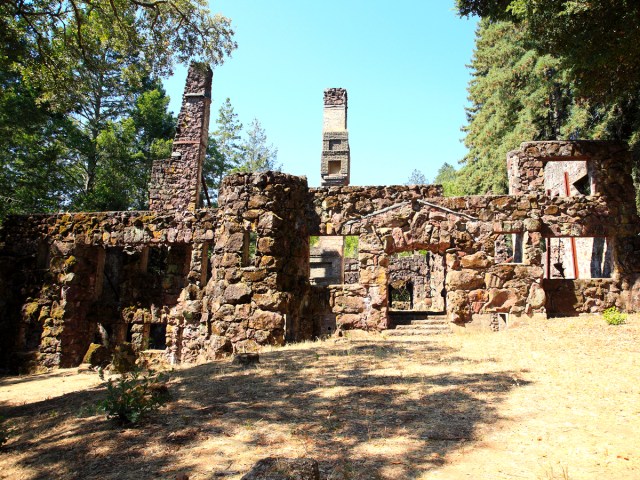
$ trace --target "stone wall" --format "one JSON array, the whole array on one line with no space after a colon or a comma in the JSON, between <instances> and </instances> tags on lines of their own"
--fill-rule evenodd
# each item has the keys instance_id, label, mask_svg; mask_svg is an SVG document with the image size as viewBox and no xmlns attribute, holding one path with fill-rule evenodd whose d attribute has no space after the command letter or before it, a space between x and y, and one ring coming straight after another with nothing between
<instances>
[{"instance_id":1,"label":"stone wall","mask_svg":"<svg viewBox=\"0 0 640 480\"><path fill-rule=\"evenodd\" d=\"M550 313L559 315L599 311L612 305L628 311L640 311L640 230L630 172L630 158L623 144L595 142L528 142L507 156L511 195L444 197L438 185L359 187L340 185L309 189L306 179L278 172L231 175L222 181L218 209L196 209L200 194L202 161L206 144L211 72L204 67L190 68L172 158L154 165L150 211L33 215L6 219L0 232L0 367L33 369L78 365L91 342L100 341L115 345L129 339L137 350L160 349L171 363L205 361L231 353L353 329L382 330L388 327L389 285L413 277L422 307L445 312L450 321L462 326L481 324L498 330L519 317ZM340 274L325 285L311 285L309 235L336 236L340 246L345 236L358 236L358 258L342 259L342 246L335 249L340 261ZM584 245L579 262L600 262L591 266L611 277L598 279L548 279L550 241L559 245ZM591 196L569 189L570 196L556 195L566 170L573 167L568 180L588 173ZM343 114L346 129L346 93L336 89L325 94L325 108ZM426 250L429 262L404 268L395 253ZM343 137L327 136L326 152L344 152ZM545 171L556 178L554 188L545 187ZM508 253L508 239L522 247ZM598 247L606 237L606 254ZM432 302L427 306L427 288Z\"/></svg>"},{"instance_id":2,"label":"stone wall","mask_svg":"<svg viewBox=\"0 0 640 480\"><path fill-rule=\"evenodd\" d=\"M14 307L7 307L7 314L18 327L14 333L14 353L26 356L45 367L76 365L82 358L89 344L97 338L99 324L108 330L113 344L129 339L140 348L145 348L151 322L167 324L167 356L177 360L181 358L182 334L187 320L184 313L192 307L189 296L182 293L202 288L202 249L202 245L212 240L216 223L216 210L205 210L191 213L127 212L110 212L10 217L3 226L1 248L6 262L0 264L0 275L7 290L21 293L19 314ZM166 265L162 271L154 271L149 262L149 250L164 250L167 254ZM22 265L24 276L12 275L16 265Z\"/></svg>"}]
</instances>

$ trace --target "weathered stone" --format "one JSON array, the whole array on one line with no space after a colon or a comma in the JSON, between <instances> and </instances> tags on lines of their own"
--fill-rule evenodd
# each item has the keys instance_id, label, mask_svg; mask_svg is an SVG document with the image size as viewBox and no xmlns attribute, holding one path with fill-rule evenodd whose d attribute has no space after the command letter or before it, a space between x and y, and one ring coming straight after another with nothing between
<instances>
[{"instance_id":1,"label":"weathered stone","mask_svg":"<svg viewBox=\"0 0 640 480\"><path fill-rule=\"evenodd\" d=\"M488 258L487 254L483 251L478 251L476 253L462 257L460 260L461 265L463 268L478 269L483 269L487 267L492 264L491 260Z\"/></svg>"},{"instance_id":2,"label":"weathered stone","mask_svg":"<svg viewBox=\"0 0 640 480\"><path fill-rule=\"evenodd\" d=\"M249 327L254 329L265 330L280 329L284 327L284 319L281 313L260 310L256 310L249 319Z\"/></svg>"},{"instance_id":3,"label":"weathered stone","mask_svg":"<svg viewBox=\"0 0 640 480\"><path fill-rule=\"evenodd\" d=\"M493 288L488 291L489 298L487 302L484 306L484 310L490 312L509 312L511 308L519 302L519 296L516 291L509 289L497 289Z\"/></svg>"},{"instance_id":4,"label":"weathered stone","mask_svg":"<svg viewBox=\"0 0 640 480\"><path fill-rule=\"evenodd\" d=\"M532 283L527 300L527 304L533 309L538 309L545 306L546 300L546 295L544 290L536 283Z\"/></svg>"},{"instance_id":5,"label":"weathered stone","mask_svg":"<svg viewBox=\"0 0 640 480\"><path fill-rule=\"evenodd\" d=\"M448 290L475 290L484 286L484 278L480 273L473 270L462 270L458 271L449 271L446 276L446 285Z\"/></svg>"},{"instance_id":6,"label":"weathered stone","mask_svg":"<svg viewBox=\"0 0 640 480\"><path fill-rule=\"evenodd\" d=\"M224 292L223 299L226 302L230 304L245 303L250 299L251 294L251 290L246 284L242 283L232 284L227 286Z\"/></svg>"}]
</instances>

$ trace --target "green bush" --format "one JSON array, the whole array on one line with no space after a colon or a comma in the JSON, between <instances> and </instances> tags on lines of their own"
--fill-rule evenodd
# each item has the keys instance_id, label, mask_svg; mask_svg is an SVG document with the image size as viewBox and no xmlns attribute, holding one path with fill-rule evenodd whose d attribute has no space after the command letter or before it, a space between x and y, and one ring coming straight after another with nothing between
<instances>
[{"instance_id":1,"label":"green bush","mask_svg":"<svg viewBox=\"0 0 640 480\"><path fill-rule=\"evenodd\" d=\"M606 322L610 325L621 325L625 323L627 318L627 314L620 312L615 306L607 309L603 312L603 316Z\"/></svg>"},{"instance_id":2,"label":"green bush","mask_svg":"<svg viewBox=\"0 0 640 480\"><path fill-rule=\"evenodd\" d=\"M137 423L148 414L156 410L168 401L169 397L165 377L160 374L151 372L144 374L138 369L123 374L116 380L110 379L106 381L107 393L107 398L100 404L100 408L106 413L108 418L113 419L124 425L132 425Z\"/></svg>"}]
</instances>

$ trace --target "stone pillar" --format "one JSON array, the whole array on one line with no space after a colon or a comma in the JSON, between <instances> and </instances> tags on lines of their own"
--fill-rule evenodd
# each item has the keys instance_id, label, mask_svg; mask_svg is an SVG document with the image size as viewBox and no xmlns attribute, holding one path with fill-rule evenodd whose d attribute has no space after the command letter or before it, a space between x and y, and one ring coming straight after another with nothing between
<instances>
[{"instance_id":1,"label":"stone pillar","mask_svg":"<svg viewBox=\"0 0 640 480\"><path fill-rule=\"evenodd\" d=\"M228 176L223 180L219 198L219 219L212 259L212 277L206 288L205 321L210 325L209 358L214 358L232 345L235 352L254 351L259 345L284 343L285 339L297 340L312 333L312 327L302 323L302 303L308 290L309 246L305 214L308 198L307 179L278 172L255 173L240 173Z\"/></svg>"},{"instance_id":2,"label":"stone pillar","mask_svg":"<svg viewBox=\"0 0 640 480\"><path fill-rule=\"evenodd\" d=\"M323 135L323 144L321 160L321 168L322 186L331 186L350 185L350 150L348 141L347 118L347 90L340 88L332 88L324 90Z\"/></svg>"},{"instance_id":3,"label":"stone pillar","mask_svg":"<svg viewBox=\"0 0 640 480\"><path fill-rule=\"evenodd\" d=\"M202 184L202 166L207 148L210 111L212 71L206 64L194 63L189 67L181 109L178 119L171 157L154 162L151 176L149 209L153 211L194 211L198 206Z\"/></svg>"}]
</instances>

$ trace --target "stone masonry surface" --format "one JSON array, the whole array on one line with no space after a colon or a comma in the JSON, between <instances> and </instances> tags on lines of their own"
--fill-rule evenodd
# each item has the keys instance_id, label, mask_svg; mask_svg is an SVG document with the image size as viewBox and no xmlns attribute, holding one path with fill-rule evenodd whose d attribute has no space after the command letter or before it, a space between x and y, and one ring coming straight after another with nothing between
<instances>
[{"instance_id":1,"label":"stone masonry surface","mask_svg":"<svg viewBox=\"0 0 640 480\"><path fill-rule=\"evenodd\" d=\"M211 72L198 64L190 70L172 157L155 165L150 190L150 211L79 213L11 217L3 223L0 238L0 367L21 371L78 365L92 343L104 343L109 349L128 341L138 351L155 352L171 363L207 361L234 352L254 351L264 345L303 340L355 328L378 331L389 327L390 286L413 283L413 308L442 311L450 321L464 328L483 323L496 330L510 318L595 312L614 306L626 311L640 311L640 231L630 173L630 158L625 145L602 142L528 142L508 155L510 195L443 197L440 185L351 187L343 184L309 188L305 178L279 172L239 173L223 179L217 209L199 209L201 163L207 135ZM357 237L357 258L339 258L330 266L331 277L310 280L311 263L323 259L323 252L310 248L310 236ZM324 105L346 108L346 92L328 90ZM580 278L558 277L575 261ZM545 187L545 169L560 187L549 193ZM589 196L571 187L588 176ZM343 242L325 240L317 245L330 245L341 256ZM326 138L327 151L339 152L339 145L336 138ZM598 275L582 278L595 268ZM585 162L573 169L573 161Z\"/></svg>"}]
</instances>

